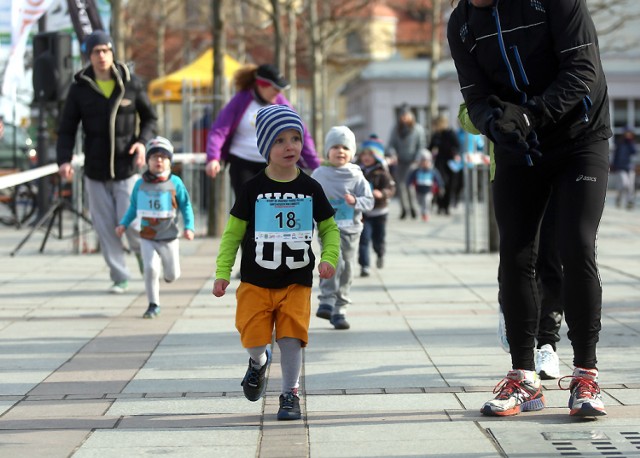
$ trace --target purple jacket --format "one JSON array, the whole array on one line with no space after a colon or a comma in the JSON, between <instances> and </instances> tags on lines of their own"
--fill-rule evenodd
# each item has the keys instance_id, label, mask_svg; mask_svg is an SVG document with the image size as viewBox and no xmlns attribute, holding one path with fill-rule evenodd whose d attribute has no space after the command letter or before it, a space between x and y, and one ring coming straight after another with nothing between
<instances>
[{"instance_id":1,"label":"purple jacket","mask_svg":"<svg viewBox=\"0 0 640 458\"><path fill-rule=\"evenodd\" d=\"M214 122L208 134L206 147L207 163L213 160L225 160L228 156L233 136L240 122L245 111L253 99L252 90L238 91L220 112L217 118ZM300 168L315 169L321 164L315 150L315 145L305 125L303 147L299 163ZM275 103L288 106L293 108L284 95L278 94Z\"/></svg>"}]
</instances>

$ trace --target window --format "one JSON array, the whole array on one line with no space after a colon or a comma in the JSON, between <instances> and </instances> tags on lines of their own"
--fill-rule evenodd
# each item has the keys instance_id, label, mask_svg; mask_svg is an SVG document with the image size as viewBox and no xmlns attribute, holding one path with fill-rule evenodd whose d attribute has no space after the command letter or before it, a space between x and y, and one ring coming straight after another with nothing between
<instances>
[{"instance_id":1,"label":"window","mask_svg":"<svg viewBox=\"0 0 640 458\"><path fill-rule=\"evenodd\" d=\"M612 101L612 127L615 134L621 134L628 126L635 130L640 129L640 99L616 99Z\"/></svg>"},{"instance_id":2,"label":"window","mask_svg":"<svg viewBox=\"0 0 640 458\"><path fill-rule=\"evenodd\" d=\"M354 55L358 55L363 53L362 41L358 33L352 32L347 35L346 40L346 44L348 53Z\"/></svg>"}]
</instances>

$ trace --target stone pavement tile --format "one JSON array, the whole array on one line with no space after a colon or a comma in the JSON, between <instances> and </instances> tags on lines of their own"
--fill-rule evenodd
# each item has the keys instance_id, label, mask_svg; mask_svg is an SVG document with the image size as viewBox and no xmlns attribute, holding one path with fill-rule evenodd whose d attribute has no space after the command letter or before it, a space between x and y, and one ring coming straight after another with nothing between
<instances>
[{"instance_id":1,"label":"stone pavement tile","mask_svg":"<svg viewBox=\"0 0 640 458\"><path fill-rule=\"evenodd\" d=\"M0 426L0 430L76 430L109 429L114 427L118 422L119 418L102 416L98 417L90 416L85 416L69 417L65 415L64 416L46 417L33 417L21 419L11 419L3 420Z\"/></svg>"},{"instance_id":2,"label":"stone pavement tile","mask_svg":"<svg viewBox=\"0 0 640 458\"><path fill-rule=\"evenodd\" d=\"M146 415L124 416L118 424L118 429L149 429L156 430L177 429L192 430L205 428L224 427L254 427L259 428L261 423L261 413L253 414L246 414L230 413L210 414L183 415L179 414L173 415Z\"/></svg>"},{"instance_id":3,"label":"stone pavement tile","mask_svg":"<svg viewBox=\"0 0 640 458\"><path fill-rule=\"evenodd\" d=\"M615 398L617 401L626 406L640 406L640 389L606 389L606 394L611 397Z\"/></svg>"},{"instance_id":4,"label":"stone pavement tile","mask_svg":"<svg viewBox=\"0 0 640 458\"><path fill-rule=\"evenodd\" d=\"M52 372L48 371L28 370L4 371L0 370L0 395L24 395L28 393L48 376Z\"/></svg>"},{"instance_id":5,"label":"stone pavement tile","mask_svg":"<svg viewBox=\"0 0 640 458\"><path fill-rule=\"evenodd\" d=\"M104 415L111 404L110 400L62 400L58 401L23 401L18 404L9 412L2 419L11 420L27 419L34 418L51 418L82 417L89 417L93 416L98 417Z\"/></svg>"},{"instance_id":6,"label":"stone pavement tile","mask_svg":"<svg viewBox=\"0 0 640 458\"><path fill-rule=\"evenodd\" d=\"M174 346L166 345L163 341L148 359L145 365L145 369L153 369L157 370L166 369L184 369L220 367L234 368L238 374L242 371L241 366L246 365L247 355L246 351L241 348L236 348L229 350L218 347L212 347L208 345L199 345L185 346L187 345Z\"/></svg>"},{"instance_id":7,"label":"stone pavement tile","mask_svg":"<svg viewBox=\"0 0 640 458\"><path fill-rule=\"evenodd\" d=\"M127 328L122 328L110 327L103 332L89 343L82 349L83 353L93 354L100 353L152 352L164 336L171 324L157 320L144 320L141 318L138 320L132 320L127 322ZM150 324L154 327L147 326Z\"/></svg>"},{"instance_id":8,"label":"stone pavement tile","mask_svg":"<svg viewBox=\"0 0 640 458\"><path fill-rule=\"evenodd\" d=\"M30 391L29 394L43 395L60 394L64 395L69 394L88 394L97 397L102 397L104 393L121 392L127 385L129 380L123 378L119 380L102 381L98 379L79 382L66 381L54 382L47 380L39 384ZM56 378L60 377L55 373ZM68 377L61 377L66 380Z\"/></svg>"},{"instance_id":9,"label":"stone pavement tile","mask_svg":"<svg viewBox=\"0 0 640 458\"><path fill-rule=\"evenodd\" d=\"M462 408L454 394L421 393L423 394L393 394L369 395L307 396L306 403L308 411L316 413L330 411L360 412L383 411L403 411L407 412L420 411L427 411Z\"/></svg>"},{"instance_id":10,"label":"stone pavement tile","mask_svg":"<svg viewBox=\"0 0 640 458\"><path fill-rule=\"evenodd\" d=\"M0 449L3 458L43 458L70 457L73 451L84 439L91 431L88 429L55 430L0 430Z\"/></svg>"},{"instance_id":11,"label":"stone pavement tile","mask_svg":"<svg viewBox=\"0 0 640 458\"><path fill-rule=\"evenodd\" d=\"M389 359L387 354L385 360L371 361L360 361L355 354L353 360L349 362L326 364L311 364L305 365L305 387L310 390L342 388L346 389L400 387L435 386L443 386L445 382L433 366L425 358L423 364L416 364L415 359L405 360L405 352L391 352L397 359Z\"/></svg>"},{"instance_id":12,"label":"stone pavement tile","mask_svg":"<svg viewBox=\"0 0 640 458\"><path fill-rule=\"evenodd\" d=\"M3 400L1 401L0 402L0 416L1 416L8 410L18 402L18 400L13 401Z\"/></svg>"},{"instance_id":13,"label":"stone pavement tile","mask_svg":"<svg viewBox=\"0 0 640 458\"><path fill-rule=\"evenodd\" d=\"M371 417L362 421L358 418L350 417L350 422L317 424L309 421L309 433L312 457L354 457L415 456L438 455L442 456L452 453L458 456L496 456L496 451L490 439L472 423L452 423L442 417L440 421L427 414L423 416L411 415L399 412L392 415L380 415L375 422Z\"/></svg>"},{"instance_id":14,"label":"stone pavement tile","mask_svg":"<svg viewBox=\"0 0 640 458\"><path fill-rule=\"evenodd\" d=\"M262 410L262 402L251 402L243 397L233 397L220 396L213 398L198 398L194 397L166 399L156 398L132 399L119 399L114 402L106 413L107 415L120 416L153 415L179 415L216 414L260 414Z\"/></svg>"},{"instance_id":15,"label":"stone pavement tile","mask_svg":"<svg viewBox=\"0 0 640 458\"><path fill-rule=\"evenodd\" d=\"M165 455L178 458L213 457L255 458L257 445L260 432L258 427L223 427L215 428L205 427L193 429L121 430L101 430L93 432L72 457L76 458L115 458L143 456Z\"/></svg>"},{"instance_id":16,"label":"stone pavement tile","mask_svg":"<svg viewBox=\"0 0 640 458\"><path fill-rule=\"evenodd\" d=\"M105 354L88 353L84 351L77 354L57 371L62 373L60 377L64 377L64 373L69 373L69 378L73 380L99 380L118 379L122 376L118 372L127 373L131 370L137 370L145 363L149 356L147 352L140 352L118 353L112 352ZM97 374L93 376L90 374L82 374L86 372Z\"/></svg>"},{"instance_id":17,"label":"stone pavement tile","mask_svg":"<svg viewBox=\"0 0 640 458\"><path fill-rule=\"evenodd\" d=\"M242 374L237 378L232 379L224 378L217 379L211 377L213 370L193 370L197 373L195 378L193 372L188 375L192 378L176 378L174 379L166 378L154 380L136 379L129 381L125 389L123 386L123 392L128 393L179 392L177 393L196 392L207 392L211 391L220 392L224 392L237 391L240 387L240 382L242 378Z\"/></svg>"}]
</instances>

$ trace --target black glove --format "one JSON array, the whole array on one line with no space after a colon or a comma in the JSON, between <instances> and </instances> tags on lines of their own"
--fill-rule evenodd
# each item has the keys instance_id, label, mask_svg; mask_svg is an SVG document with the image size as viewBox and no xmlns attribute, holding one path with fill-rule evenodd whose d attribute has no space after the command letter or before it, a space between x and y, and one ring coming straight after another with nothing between
<instances>
[{"instance_id":1,"label":"black glove","mask_svg":"<svg viewBox=\"0 0 640 458\"><path fill-rule=\"evenodd\" d=\"M503 111L499 108L494 108L492 113L488 119L486 128L487 134L489 137L500 149L510 153L519 154L525 154L529 149L529 145L519 133L514 131L506 132L499 128L499 122L503 115Z\"/></svg>"},{"instance_id":2,"label":"black glove","mask_svg":"<svg viewBox=\"0 0 640 458\"><path fill-rule=\"evenodd\" d=\"M529 135L534 129L538 120L536 115L526 106L517 105L512 103L503 101L495 95L491 95L488 99L489 106L495 110L498 109L502 111L502 116L494 121L494 128L504 133L515 133L518 137L518 141L525 141Z\"/></svg>"},{"instance_id":3,"label":"black glove","mask_svg":"<svg viewBox=\"0 0 640 458\"><path fill-rule=\"evenodd\" d=\"M520 131L515 130L504 132L500 125L504 118L505 114L502 108L498 107L494 107L492 113L487 121L486 128L487 134L492 141L507 153L520 154L524 155L528 165L533 166L533 161L532 156L539 158L543 155L539 149L540 143L534 130L530 130L524 139ZM504 105L505 104L496 97L492 96L491 103L495 103L495 99ZM508 104L516 107L513 104Z\"/></svg>"},{"instance_id":4,"label":"black glove","mask_svg":"<svg viewBox=\"0 0 640 458\"><path fill-rule=\"evenodd\" d=\"M529 135L526 140L528 145L529 145L529 149L527 153L530 155L536 156L538 158L542 157L542 153L539 148L540 144L535 131L531 131Z\"/></svg>"}]
</instances>

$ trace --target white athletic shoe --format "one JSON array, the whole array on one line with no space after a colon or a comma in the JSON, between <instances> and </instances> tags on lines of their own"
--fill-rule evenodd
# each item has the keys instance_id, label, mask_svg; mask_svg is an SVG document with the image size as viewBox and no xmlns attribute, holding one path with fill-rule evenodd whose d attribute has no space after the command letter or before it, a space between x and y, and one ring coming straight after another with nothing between
<instances>
[{"instance_id":1,"label":"white athletic shoe","mask_svg":"<svg viewBox=\"0 0 640 458\"><path fill-rule=\"evenodd\" d=\"M551 345L546 344L536 351L535 358L535 363L536 371L539 375L541 379L545 380L556 379L560 377L559 357Z\"/></svg>"},{"instance_id":2,"label":"white athletic shoe","mask_svg":"<svg viewBox=\"0 0 640 458\"><path fill-rule=\"evenodd\" d=\"M498 340L501 347L506 353L510 353L510 346L506 334L506 328L504 315L501 308L499 308L498 313L499 318L497 336L498 334Z\"/></svg>"}]
</instances>

